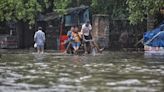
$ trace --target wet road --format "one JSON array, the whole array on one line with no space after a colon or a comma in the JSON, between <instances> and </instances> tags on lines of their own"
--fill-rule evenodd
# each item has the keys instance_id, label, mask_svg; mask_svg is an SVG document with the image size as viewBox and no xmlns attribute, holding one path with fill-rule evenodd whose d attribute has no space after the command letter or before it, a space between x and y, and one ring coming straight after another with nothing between
<instances>
[{"instance_id":1,"label":"wet road","mask_svg":"<svg viewBox=\"0 0 164 92\"><path fill-rule=\"evenodd\" d=\"M3 54L0 60L0 92L164 92L164 59L156 58L145 58L143 53L139 53L111 52L106 52L102 55L98 55L94 56L89 55L85 56L74 56L62 55L46 54L42 55L32 54Z\"/></svg>"}]
</instances>

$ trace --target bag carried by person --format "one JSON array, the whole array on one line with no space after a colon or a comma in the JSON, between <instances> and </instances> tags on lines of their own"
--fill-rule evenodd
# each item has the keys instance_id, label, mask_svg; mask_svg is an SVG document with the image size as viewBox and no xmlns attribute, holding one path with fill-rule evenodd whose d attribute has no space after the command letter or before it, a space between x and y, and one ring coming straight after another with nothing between
<instances>
[{"instance_id":1,"label":"bag carried by person","mask_svg":"<svg viewBox=\"0 0 164 92\"><path fill-rule=\"evenodd\" d=\"M37 48L37 43L35 43L34 46L34 48Z\"/></svg>"}]
</instances>

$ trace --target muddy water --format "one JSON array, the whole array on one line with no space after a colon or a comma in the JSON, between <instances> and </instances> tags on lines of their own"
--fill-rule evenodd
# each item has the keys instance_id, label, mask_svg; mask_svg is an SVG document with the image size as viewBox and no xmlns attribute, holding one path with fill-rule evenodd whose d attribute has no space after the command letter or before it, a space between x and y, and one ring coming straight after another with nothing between
<instances>
[{"instance_id":1,"label":"muddy water","mask_svg":"<svg viewBox=\"0 0 164 92\"><path fill-rule=\"evenodd\" d=\"M75 56L47 54L42 55L32 54L3 54L0 60L0 92L164 92L164 60L159 58L145 58L143 53L136 53L114 52L106 52L102 55L98 55L94 56L89 55L85 56Z\"/></svg>"}]
</instances>

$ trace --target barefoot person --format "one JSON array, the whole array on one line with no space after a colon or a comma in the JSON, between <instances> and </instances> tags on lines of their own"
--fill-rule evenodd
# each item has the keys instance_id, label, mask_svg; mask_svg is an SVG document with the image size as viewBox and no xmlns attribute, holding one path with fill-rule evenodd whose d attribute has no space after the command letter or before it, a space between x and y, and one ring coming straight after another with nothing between
<instances>
[{"instance_id":1,"label":"barefoot person","mask_svg":"<svg viewBox=\"0 0 164 92\"><path fill-rule=\"evenodd\" d=\"M72 46L74 49L75 54L77 51L78 51L81 44L80 36L79 36L78 32L78 28L77 25L74 29L74 31L72 33L72 37L73 43L72 41Z\"/></svg>"},{"instance_id":2,"label":"barefoot person","mask_svg":"<svg viewBox=\"0 0 164 92\"><path fill-rule=\"evenodd\" d=\"M35 44L36 42L37 51L39 54L42 53L44 53L44 49L45 39L45 34L42 30L42 27L39 27L37 32L35 32L34 38Z\"/></svg>"},{"instance_id":3,"label":"barefoot person","mask_svg":"<svg viewBox=\"0 0 164 92\"><path fill-rule=\"evenodd\" d=\"M68 38L63 44L67 45L66 46L66 51L65 49L64 53L67 53L70 48L70 47L72 43L72 33L74 29L74 26L71 27L71 28L67 33Z\"/></svg>"},{"instance_id":4,"label":"barefoot person","mask_svg":"<svg viewBox=\"0 0 164 92\"><path fill-rule=\"evenodd\" d=\"M89 20L88 21L86 21L86 23L82 25L82 29L81 29L82 36L84 41L84 49L85 49L85 55L87 53L87 44L91 43L92 47L96 47L98 51L101 52L103 49L100 49L99 46L96 43L95 41L91 41L91 40L94 40L92 39L92 34L91 34L92 27ZM90 41L89 41L90 40Z\"/></svg>"}]
</instances>

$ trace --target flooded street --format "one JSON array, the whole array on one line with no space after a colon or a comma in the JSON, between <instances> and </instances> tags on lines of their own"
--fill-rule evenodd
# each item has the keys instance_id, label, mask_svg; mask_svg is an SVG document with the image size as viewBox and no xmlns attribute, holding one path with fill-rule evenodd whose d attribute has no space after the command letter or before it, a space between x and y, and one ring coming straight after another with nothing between
<instances>
[{"instance_id":1,"label":"flooded street","mask_svg":"<svg viewBox=\"0 0 164 92\"><path fill-rule=\"evenodd\" d=\"M103 55L98 55L94 56L90 55L84 56L76 56L62 55L46 54L42 55L23 53L25 54L2 54L0 61L0 92L164 92L164 60L159 58L145 58L143 53L137 53L127 52L129 53L121 52L104 52Z\"/></svg>"}]
</instances>

